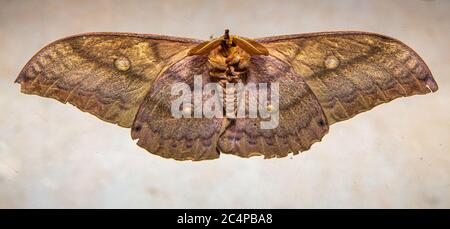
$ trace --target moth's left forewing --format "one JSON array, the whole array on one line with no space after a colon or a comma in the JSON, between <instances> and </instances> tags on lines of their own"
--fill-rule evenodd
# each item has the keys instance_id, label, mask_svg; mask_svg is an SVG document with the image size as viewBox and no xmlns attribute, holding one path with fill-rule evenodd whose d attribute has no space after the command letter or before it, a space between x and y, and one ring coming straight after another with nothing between
<instances>
[{"instance_id":1,"label":"moth's left forewing","mask_svg":"<svg viewBox=\"0 0 450 229\"><path fill-rule=\"evenodd\" d=\"M271 55L291 65L296 73L301 76L312 90L319 101L326 115L329 124L348 119L359 113L366 111L382 103L387 102L399 97L423 94L436 91L438 87L428 67L418 54L400 41L384 36L376 34L359 32L332 32L328 33L316 33L264 38L256 40L268 48Z\"/></svg>"},{"instance_id":2,"label":"moth's left forewing","mask_svg":"<svg viewBox=\"0 0 450 229\"><path fill-rule=\"evenodd\" d=\"M34 55L21 71L15 82L20 83L22 92L56 99L61 102L72 104L81 110L88 112L105 121L117 124L124 127L130 127L133 121L139 106L153 83L161 73L173 64L185 57L189 49L199 44L201 41L182 38L169 37L165 36L122 33L89 33L68 37L51 43Z\"/></svg>"}]
</instances>

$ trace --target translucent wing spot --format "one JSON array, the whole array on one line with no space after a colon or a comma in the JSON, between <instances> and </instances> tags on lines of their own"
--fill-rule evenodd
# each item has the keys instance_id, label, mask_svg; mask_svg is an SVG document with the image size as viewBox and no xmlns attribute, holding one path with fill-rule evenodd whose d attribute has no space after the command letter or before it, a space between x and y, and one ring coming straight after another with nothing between
<instances>
[{"instance_id":1,"label":"translucent wing spot","mask_svg":"<svg viewBox=\"0 0 450 229\"><path fill-rule=\"evenodd\" d=\"M189 106L185 106L185 108L184 106L182 110L183 116L187 117L185 116L189 117L190 116L192 112L192 108Z\"/></svg>"},{"instance_id":2,"label":"translucent wing spot","mask_svg":"<svg viewBox=\"0 0 450 229\"><path fill-rule=\"evenodd\" d=\"M334 69L338 67L340 62L339 61L334 55L331 55L329 56L325 59L324 64L327 69Z\"/></svg>"},{"instance_id":3,"label":"translucent wing spot","mask_svg":"<svg viewBox=\"0 0 450 229\"><path fill-rule=\"evenodd\" d=\"M117 70L122 71L126 71L130 69L131 65L129 59L123 56L120 57L114 60L114 66Z\"/></svg>"},{"instance_id":4,"label":"translucent wing spot","mask_svg":"<svg viewBox=\"0 0 450 229\"><path fill-rule=\"evenodd\" d=\"M271 113L276 113L277 111L276 107L275 107L271 104L270 104L266 106L266 110L270 113L273 114Z\"/></svg>"}]
</instances>

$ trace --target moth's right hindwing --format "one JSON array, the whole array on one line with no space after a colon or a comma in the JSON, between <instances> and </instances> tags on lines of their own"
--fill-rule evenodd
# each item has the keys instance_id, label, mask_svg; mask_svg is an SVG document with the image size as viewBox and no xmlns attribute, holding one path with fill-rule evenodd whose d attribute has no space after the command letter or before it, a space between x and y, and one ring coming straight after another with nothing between
<instances>
[{"instance_id":1,"label":"moth's right hindwing","mask_svg":"<svg viewBox=\"0 0 450 229\"><path fill-rule=\"evenodd\" d=\"M279 101L278 112L279 116L272 117L278 124L271 127L275 128L262 128L262 121L270 121L269 119L265 119L260 115L256 118L238 118L230 124L221 136L219 140L219 147L224 153L237 155L243 157L248 157L258 155L264 155L265 158L284 157L291 153L297 154L300 151L304 151L309 149L313 143L320 141L324 135L328 132L328 125L324 114L318 101L304 80L295 73L290 65L272 56L263 56L261 55L252 57L248 72L247 83L252 83L258 85L266 82L272 102L272 95L271 84L278 84ZM250 107L249 97L241 96L240 104L245 104L246 107ZM258 89L258 97L263 96L261 91ZM264 106L267 104L257 104Z\"/></svg>"}]
</instances>

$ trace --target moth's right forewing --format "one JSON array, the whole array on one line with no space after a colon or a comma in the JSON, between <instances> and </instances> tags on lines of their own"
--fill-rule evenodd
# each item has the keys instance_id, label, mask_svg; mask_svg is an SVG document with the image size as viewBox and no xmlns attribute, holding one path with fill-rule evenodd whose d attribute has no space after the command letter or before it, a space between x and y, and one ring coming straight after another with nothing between
<instances>
[{"instance_id":1,"label":"moth's right forewing","mask_svg":"<svg viewBox=\"0 0 450 229\"><path fill-rule=\"evenodd\" d=\"M360 32L331 32L325 33L304 34L256 39L269 49L270 54L292 65L294 69L307 83L318 99L330 124L350 118L357 114L368 110L382 103L388 102L399 97L423 94L436 91L438 87L428 67L418 54L400 41L382 35Z\"/></svg>"}]
</instances>

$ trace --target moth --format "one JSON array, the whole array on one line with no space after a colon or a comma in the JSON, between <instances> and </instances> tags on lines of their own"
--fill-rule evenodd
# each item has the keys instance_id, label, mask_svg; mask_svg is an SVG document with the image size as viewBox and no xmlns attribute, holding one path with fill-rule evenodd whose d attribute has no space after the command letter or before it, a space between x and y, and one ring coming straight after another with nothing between
<instances>
[{"instance_id":1,"label":"moth","mask_svg":"<svg viewBox=\"0 0 450 229\"><path fill-rule=\"evenodd\" d=\"M280 36L252 39L231 35L227 29L223 36L208 41L149 34L115 33L90 33L68 37L51 43L34 55L21 71L15 82L21 84L21 92L56 99L63 103L69 103L106 121L130 129L132 139L138 139L137 144L152 153L163 157L179 160L199 160L216 159L222 153L246 157L262 155L266 158L284 157L291 153L296 154L309 149L313 143L320 141L332 124L345 120L395 98L428 93L438 91L438 86L425 62L410 48L398 40L382 35L364 32L327 32ZM171 85L180 82L193 86L195 75L201 76L204 84L214 82L223 86L224 93L228 93L223 85L234 82L239 82L245 85L251 83L279 83L279 122L277 128L265 129L260 127L260 118L230 118L226 117L198 118L174 118L171 112ZM245 104L250 96L240 96L241 103Z\"/></svg>"}]
</instances>

